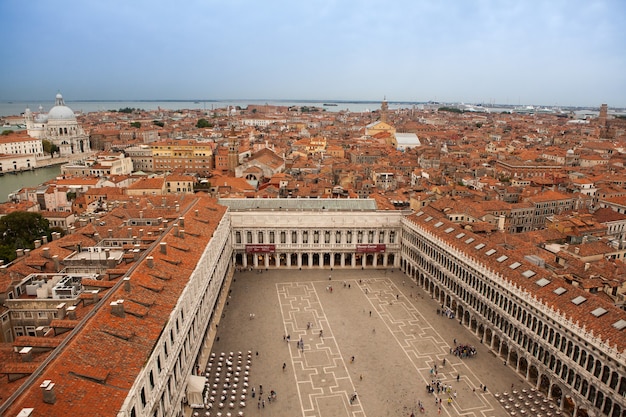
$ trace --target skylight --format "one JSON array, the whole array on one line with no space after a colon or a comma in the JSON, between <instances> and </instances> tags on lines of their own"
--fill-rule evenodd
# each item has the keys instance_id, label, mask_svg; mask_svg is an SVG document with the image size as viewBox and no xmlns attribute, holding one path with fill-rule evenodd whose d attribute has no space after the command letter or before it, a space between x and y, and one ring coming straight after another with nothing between
<instances>
[{"instance_id":1,"label":"skylight","mask_svg":"<svg viewBox=\"0 0 626 417\"><path fill-rule=\"evenodd\" d=\"M504 255L501 256L496 259L498 263L499 262L503 262L508 259L508 256Z\"/></svg>"},{"instance_id":2,"label":"skylight","mask_svg":"<svg viewBox=\"0 0 626 417\"><path fill-rule=\"evenodd\" d=\"M564 287L560 287L556 289L553 292L558 295L562 295L563 293L567 292L567 289L563 288Z\"/></svg>"},{"instance_id":3,"label":"skylight","mask_svg":"<svg viewBox=\"0 0 626 417\"><path fill-rule=\"evenodd\" d=\"M489 256L497 252L495 249L491 249L487 251L486 254L487 255Z\"/></svg>"},{"instance_id":4,"label":"skylight","mask_svg":"<svg viewBox=\"0 0 626 417\"><path fill-rule=\"evenodd\" d=\"M424 214L421 210L420 212L416 213L415 216L418 217L419 217Z\"/></svg>"},{"instance_id":5,"label":"skylight","mask_svg":"<svg viewBox=\"0 0 626 417\"><path fill-rule=\"evenodd\" d=\"M626 320L621 319L621 320L618 321L614 323L613 324L612 326L618 330L622 330L622 329L626 328Z\"/></svg>"},{"instance_id":6,"label":"skylight","mask_svg":"<svg viewBox=\"0 0 626 417\"><path fill-rule=\"evenodd\" d=\"M550 283L551 281L545 278L542 278L537 281L536 282L537 285L541 287L544 287Z\"/></svg>"},{"instance_id":7,"label":"skylight","mask_svg":"<svg viewBox=\"0 0 626 417\"><path fill-rule=\"evenodd\" d=\"M451 233L453 230L454 232L454 228L450 227L444 230L446 231L443 232L447 233Z\"/></svg>"},{"instance_id":8,"label":"skylight","mask_svg":"<svg viewBox=\"0 0 626 417\"><path fill-rule=\"evenodd\" d=\"M575 305L579 305L586 301L587 300L586 298L582 296L579 296L571 300Z\"/></svg>"},{"instance_id":9,"label":"skylight","mask_svg":"<svg viewBox=\"0 0 626 417\"><path fill-rule=\"evenodd\" d=\"M517 262L515 262L509 266L510 268L514 270L515 269L519 267L520 265L521 267L521 263Z\"/></svg>"},{"instance_id":10,"label":"skylight","mask_svg":"<svg viewBox=\"0 0 626 417\"><path fill-rule=\"evenodd\" d=\"M469 238L466 240L465 239L465 243L469 244L473 242L475 239L471 237Z\"/></svg>"},{"instance_id":11,"label":"skylight","mask_svg":"<svg viewBox=\"0 0 626 417\"><path fill-rule=\"evenodd\" d=\"M443 225L443 222L438 222L433 226L436 227L437 227L437 228Z\"/></svg>"},{"instance_id":12,"label":"skylight","mask_svg":"<svg viewBox=\"0 0 626 417\"><path fill-rule=\"evenodd\" d=\"M479 250L485 247L486 245L484 243L480 243L474 247L476 248L474 249Z\"/></svg>"},{"instance_id":13,"label":"skylight","mask_svg":"<svg viewBox=\"0 0 626 417\"><path fill-rule=\"evenodd\" d=\"M596 317L599 317L607 313L607 312L608 311L603 308L599 307L595 309L590 313L592 314Z\"/></svg>"},{"instance_id":14,"label":"skylight","mask_svg":"<svg viewBox=\"0 0 626 417\"><path fill-rule=\"evenodd\" d=\"M462 232L456 235L457 240L458 239L459 239L465 236L465 233Z\"/></svg>"},{"instance_id":15,"label":"skylight","mask_svg":"<svg viewBox=\"0 0 626 417\"><path fill-rule=\"evenodd\" d=\"M429 216L423 221L428 222L434 218L431 216Z\"/></svg>"},{"instance_id":16,"label":"skylight","mask_svg":"<svg viewBox=\"0 0 626 417\"><path fill-rule=\"evenodd\" d=\"M535 275L536 273L534 271L530 270L527 270L522 273L522 274L524 277L529 278Z\"/></svg>"}]
</instances>

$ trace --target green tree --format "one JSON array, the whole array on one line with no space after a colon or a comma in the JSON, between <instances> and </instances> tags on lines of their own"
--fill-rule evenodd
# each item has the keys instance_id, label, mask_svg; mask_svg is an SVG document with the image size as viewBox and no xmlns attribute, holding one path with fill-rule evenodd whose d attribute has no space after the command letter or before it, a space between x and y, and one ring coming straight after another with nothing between
<instances>
[{"instance_id":1,"label":"green tree","mask_svg":"<svg viewBox=\"0 0 626 417\"><path fill-rule=\"evenodd\" d=\"M41 214L21 211L17 211L0 218L0 258L6 262L10 262L16 258L16 249L34 249L34 241L44 236L51 238L51 234L48 220L44 218Z\"/></svg>"},{"instance_id":2,"label":"green tree","mask_svg":"<svg viewBox=\"0 0 626 417\"><path fill-rule=\"evenodd\" d=\"M43 139L42 142L44 152L51 155L59 151L59 150L58 146L52 143L51 141Z\"/></svg>"},{"instance_id":3,"label":"green tree","mask_svg":"<svg viewBox=\"0 0 626 417\"><path fill-rule=\"evenodd\" d=\"M6 130L2 131L1 135L4 136L6 136L11 134L14 132L11 130Z\"/></svg>"},{"instance_id":4,"label":"green tree","mask_svg":"<svg viewBox=\"0 0 626 417\"><path fill-rule=\"evenodd\" d=\"M163 121L155 120L154 119L153 124L160 127L164 127L165 123Z\"/></svg>"},{"instance_id":5,"label":"green tree","mask_svg":"<svg viewBox=\"0 0 626 417\"><path fill-rule=\"evenodd\" d=\"M213 126L210 122L203 118L199 119L196 125L197 128L209 128Z\"/></svg>"},{"instance_id":6,"label":"green tree","mask_svg":"<svg viewBox=\"0 0 626 417\"><path fill-rule=\"evenodd\" d=\"M131 127L138 128L142 127L140 122L132 122L130 123Z\"/></svg>"}]
</instances>

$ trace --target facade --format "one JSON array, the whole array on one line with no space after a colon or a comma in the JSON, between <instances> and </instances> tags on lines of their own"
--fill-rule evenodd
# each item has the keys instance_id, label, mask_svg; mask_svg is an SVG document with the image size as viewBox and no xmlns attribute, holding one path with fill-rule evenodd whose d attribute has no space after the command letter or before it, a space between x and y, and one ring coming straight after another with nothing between
<instances>
[{"instance_id":1,"label":"facade","mask_svg":"<svg viewBox=\"0 0 626 417\"><path fill-rule=\"evenodd\" d=\"M159 172L165 172L180 171L186 173L196 173L203 176L208 176L213 168L213 151L210 143L204 143L191 140L168 140L151 144L154 171Z\"/></svg>"},{"instance_id":2,"label":"facade","mask_svg":"<svg viewBox=\"0 0 626 417\"><path fill-rule=\"evenodd\" d=\"M87 153L91 152L89 137L78 123L75 114L70 108L65 105L62 95L58 93L55 99L55 106L51 108L47 115L41 112L35 115L27 108L25 112L25 118L28 135L41 140L47 140L58 147L60 156L66 156Z\"/></svg>"},{"instance_id":3,"label":"facade","mask_svg":"<svg viewBox=\"0 0 626 417\"><path fill-rule=\"evenodd\" d=\"M11 135L6 135L0 136L0 154L25 156L29 156L33 159L40 158L44 156L43 146L40 140L21 134L15 134Z\"/></svg>"},{"instance_id":4,"label":"facade","mask_svg":"<svg viewBox=\"0 0 626 417\"><path fill-rule=\"evenodd\" d=\"M560 405L561 410L572 416L623 416L626 411L626 379L623 330L626 326L623 311L610 303L601 303L581 289L568 285L525 257L502 246L490 244L488 240L463 229L439 216L438 212L425 208L403 220L402 270L426 290L446 308L453 312L461 324L470 328L482 342L523 378Z\"/></svg>"}]
</instances>

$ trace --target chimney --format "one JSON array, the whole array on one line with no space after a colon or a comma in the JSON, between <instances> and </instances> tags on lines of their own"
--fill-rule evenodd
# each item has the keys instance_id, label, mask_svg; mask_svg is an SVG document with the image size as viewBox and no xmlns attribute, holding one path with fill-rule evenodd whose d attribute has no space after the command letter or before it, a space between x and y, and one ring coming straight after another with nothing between
<instances>
[{"instance_id":1,"label":"chimney","mask_svg":"<svg viewBox=\"0 0 626 417\"><path fill-rule=\"evenodd\" d=\"M100 234L97 232L94 233L94 240L95 238L96 242L98 242L102 239L100 239Z\"/></svg>"},{"instance_id":2,"label":"chimney","mask_svg":"<svg viewBox=\"0 0 626 417\"><path fill-rule=\"evenodd\" d=\"M92 295L92 299L93 303L97 303L100 299L99 294L99 290L93 290L91 291Z\"/></svg>"},{"instance_id":3,"label":"chimney","mask_svg":"<svg viewBox=\"0 0 626 417\"><path fill-rule=\"evenodd\" d=\"M70 306L66 308L67 315L67 319L72 320L76 320L76 306Z\"/></svg>"},{"instance_id":4,"label":"chimney","mask_svg":"<svg viewBox=\"0 0 626 417\"><path fill-rule=\"evenodd\" d=\"M65 319L66 315L66 303L61 303L56 306L57 314L58 319Z\"/></svg>"},{"instance_id":5,"label":"chimney","mask_svg":"<svg viewBox=\"0 0 626 417\"><path fill-rule=\"evenodd\" d=\"M41 247L41 240L35 240L34 243L34 248L36 249L40 247Z\"/></svg>"},{"instance_id":6,"label":"chimney","mask_svg":"<svg viewBox=\"0 0 626 417\"><path fill-rule=\"evenodd\" d=\"M29 256L30 250L31 249L24 249L24 256L27 257Z\"/></svg>"},{"instance_id":7,"label":"chimney","mask_svg":"<svg viewBox=\"0 0 626 417\"><path fill-rule=\"evenodd\" d=\"M181 229L179 233L179 237L182 239L184 239L185 232L184 229Z\"/></svg>"},{"instance_id":8,"label":"chimney","mask_svg":"<svg viewBox=\"0 0 626 417\"><path fill-rule=\"evenodd\" d=\"M127 229L128 234L128 238L132 238L132 229L133 228L129 227Z\"/></svg>"},{"instance_id":9,"label":"chimney","mask_svg":"<svg viewBox=\"0 0 626 417\"><path fill-rule=\"evenodd\" d=\"M176 224L174 225L174 229L173 233L175 237L178 237L179 233L179 226L180 225Z\"/></svg>"},{"instance_id":10,"label":"chimney","mask_svg":"<svg viewBox=\"0 0 626 417\"><path fill-rule=\"evenodd\" d=\"M584 264L584 269L585 271L589 270L590 266L590 263L588 262Z\"/></svg>"},{"instance_id":11,"label":"chimney","mask_svg":"<svg viewBox=\"0 0 626 417\"><path fill-rule=\"evenodd\" d=\"M108 229L108 237L111 238L113 237L113 231L112 229Z\"/></svg>"},{"instance_id":12,"label":"chimney","mask_svg":"<svg viewBox=\"0 0 626 417\"><path fill-rule=\"evenodd\" d=\"M54 264L54 271L56 272L60 272L60 267L59 256L57 255L53 255L52 257Z\"/></svg>"},{"instance_id":13,"label":"chimney","mask_svg":"<svg viewBox=\"0 0 626 417\"><path fill-rule=\"evenodd\" d=\"M180 211L180 206L181 205L177 204L175 206L175 211L178 212Z\"/></svg>"},{"instance_id":14,"label":"chimney","mask_svg":"<svg viewBox=\"0 0 626 417\"><path fill-rule=\"evenodd\" d=\"M199 210L197 209L193 212L195 212L195 216L198 217L199 213Z\"/></svg>"},{"instance_id":15,"label":"chimney","mask_svg":"<svg viewBox=\"0 0 626 417\"><path fill-rule=\"evenodd\" d=\"M44 403L50 404L54 404L56 401L55 389L54 391L55 384L50 380L44 380L40 387L42 389L43 395L43 399Z\"/></svg>"},{"instance_id":16,"label":"chimney","mask_svg":"<svg viewBox=\"0 0 626 417\"><path fill-rule=\"evenodd\" d=\"M154 266L154 258L151 256L146 257L147 265L149 268L153 268Z\"/></svg>"},{"instance_id":17,"label":"chimney","mask_svg":"<svg viewBox=\"0 0 626 417\"><path fill-rule=\"evenodd\" d=\"M139 213L139 218L142 219L143 219L143 210L140 210Z\"/></svg>"},{"instance_id":18,"label":"chimney","mask_svg":"<svg viewBox=\"0 0 626 417\"><path fill-rule=\"evenodd\" d=\"M50 248L48 247L43 247L42 250L42 257L48 259L50 259Z\"/></svg>"},{"instance_id":19,"label":"chimney","mask_svg":"<svg viewBox=\"0 0 626 417\"><path fill-rule=\"evenodd\" d=\"M24 249L19 248L21 249L16 249L16 254L18 258L19 258L23 256L24 256Z\"/></svg>"},{"instance_id":20,"label":"chimney","mask_svg":"<svg viewBox=\"0 0 626 417\"><path fill-rule=\"evenodd\" d=\"M167 220L163 220L163 227L164 229L168 227L169 221Z\"/></svg>"},{"instance_id":21,"label":"chimney","mask_svg":"<svg viewBox=\"0 0 626 417\"><path fill-rule=\"evenodd\" d=\"M579 254L580 250L580 246L579 248L578 246L574 248L574 252L575 254Z\"/></svg>"},{"instance_id":22,"label":"chimney","mask_svg":"<svg viewBox=\"0 0 626 417\"><path fill-rule=\"evenodd\" d=\"M19 351L20 357L21 355L22 362L32 362L32 347L28 346L29 347L24 347Z\"/></svg>"},{"instance_id":23,"label":"chimney","mask_svg":"<svg viewBox=\"0 0 626 417\"><path fill-rule=\"evenodd\" d=\"M144 229L139 229L139 237L142 237L144 232Z\"/></svg>"},{"instance_id":24,"label":"chimney","mask_svg":"<svg viewBox=\"0 0 626 417\"><path fill-rule=\"evenodd\" d=\"M138 261L140 257L141 253L139 244L135 244L134 246L133 253L133 259L134 261Z\"/></svg>"},{"instance_id":25,"label":"chimney","mask_svg":"<svg viewBox=\"0 0 626 417\"><path fill-rule=\"evenodd\" d=\"M42 238L42 240L43 244L47 244L48 243L48 239L47 235L43 235Z\"/></svg>"},{"instance_id":26,"label":"chimney","mask_svg":"<svg viewBox=\"0 0 626 417\"><path fill-rule=\"evenodd\" d=\"M45 334L45 327L43 326L39 326L35 329L35 333L36 337L43 337Z\"/></svg>"},{"instance_id":27,"label":"chimney","mask_svg":"<svg viewBox=\"0 0 626 417\"><path fill-rule=\"evenodd\" d=\"M125 277L124 279L123 277L124 287L124 288L126 292L130 292L131 290L131 288L130 277Z\"/></svg>"},{"instance_id":28,"label":"chimney","mask_svg":"<svg viewBox=\"0 0 626 417\"><path fill-rule=\"evenodd\" d=\"M126 317L125 316L124 305L123 306L124 301L123 299L121 300L114 301L110 303L111 309L111 313L116 316L122 318Z\"/></svg>"},{"instance_id":29,"label":"chimney","mask_svg":"<svg viewBox=\"0 0 626 417\"><path fill-rule=\"evenodd\" d=\"M181 227L184 227L184 217L179 217L179 223Z\"/></svg>"},{"instance_id":30,"label":"chimney","mask_svg":"<svg viewBox=\"0 0 626 417\"><path fill-rule=\"evenodd\" d=\"M165 242L161 242L160 245L160 252L163 254L167 254L167 243Z\"/></svg>"}]
</instances>

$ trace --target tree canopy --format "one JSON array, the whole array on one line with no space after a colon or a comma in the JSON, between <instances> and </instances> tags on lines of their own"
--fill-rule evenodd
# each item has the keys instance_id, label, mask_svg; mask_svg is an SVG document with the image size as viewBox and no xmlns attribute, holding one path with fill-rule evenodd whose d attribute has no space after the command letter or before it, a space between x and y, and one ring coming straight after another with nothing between
<instances>
[{"instance_id":1,"label":"tree canopy","mask_svg":"<svg viewBox=\"0 0 626 417\"><path fill-rule=\"evenodd\" d=\"M35 240L41 239L43 235L51 239L51 231L48 220L44 218L41 214L22 211L17 211L0 218L0 258L6 263L10 262L16 258L16 249L33 249Z\"/></svg>"},{"instance_id":2,"label":"tree canopy","mask_svg":"<svg viewBox=\"0 0 626 417\"><path fill-rule=\"evenodd\" d=\"M203 118L199 119L196 125L197 128L209 128L213 126L210 122Z\"/></svg>"}]
</instances>

